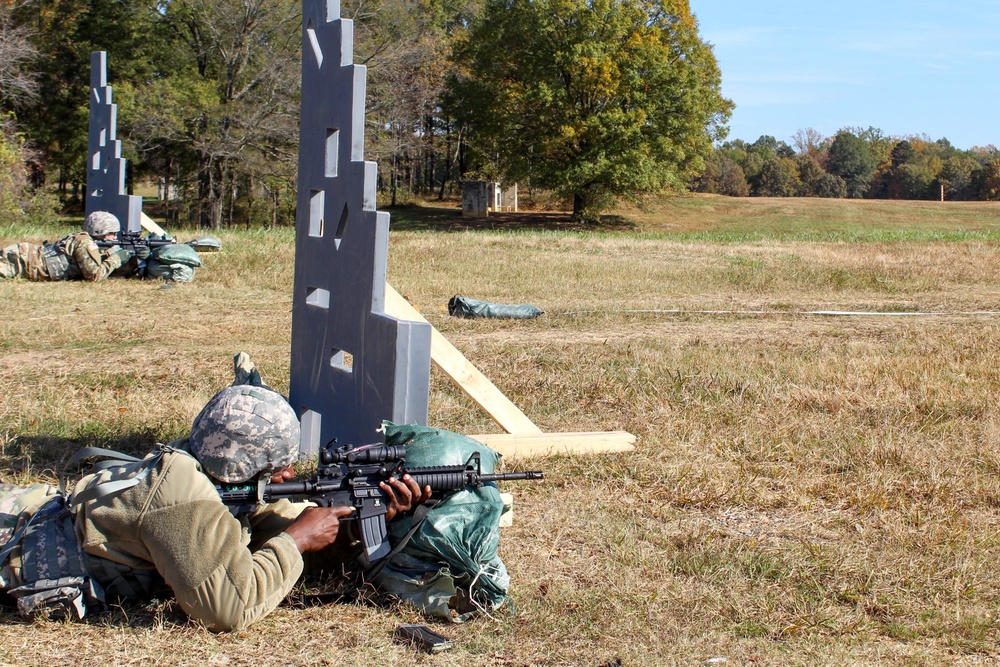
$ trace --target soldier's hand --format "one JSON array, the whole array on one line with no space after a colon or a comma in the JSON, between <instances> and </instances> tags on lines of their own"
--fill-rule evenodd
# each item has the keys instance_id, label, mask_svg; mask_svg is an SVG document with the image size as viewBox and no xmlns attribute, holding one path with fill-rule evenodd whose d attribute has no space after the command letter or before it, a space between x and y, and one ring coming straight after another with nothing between
<instances>
[{"instance_id":1,"label":"soldier's hand","mask_svg":"<svg viewBox=\"0 0 1000 667\"><path fill-rule=\"evenodd\" d=\"M124 265L131 259L133 255L129 250L122 249L113 254L118 257L120 265Z\"/></svg>"},{"instance_id":2,"label":"soldier's hand","mask_svg":"<svg viewBox=\"0 0 1000 667\"><path fill-rule=\"evenodd\" d=\"M386 521L390 521L398 514L406 512L429 499L431 495L431 489L429 485L422 489L408 473L401 480L394 477L390 478L388 482L380 482L380 488L388 494L390 502L385 518Z\"/></svg>"},{"instance_id":3,"label":"soldier's hand","mask_svg":"<svg viewBox=\"0 0 1000 667\"><path fill-rule=\"evenodd\" d=\"M300 553L320 550L334 543L338 534L341 519L350 516L356 509L352 507L337 506L333 507L307 507L285 531L295 542Z\"/></svg>"},{"instance_id":4,"label":"soldier's hand","mask_svg":"<svg viewBox=\"0 0 1000 667\"><path fill-rule=\"evenodd\" d=\"M138 259L143 260L147 260L150 256L150 250L148 246L138 246L136 249L135 255Z\"/></svg>"}]
</instances>

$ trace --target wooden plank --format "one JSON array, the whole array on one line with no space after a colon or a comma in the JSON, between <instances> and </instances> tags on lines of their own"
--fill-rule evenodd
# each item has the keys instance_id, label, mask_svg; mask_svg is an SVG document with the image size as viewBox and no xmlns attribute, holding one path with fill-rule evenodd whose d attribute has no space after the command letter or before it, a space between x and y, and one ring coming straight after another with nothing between
<instances>
[{"instance_id":1,"label":"wooden plank","mask_svg":"<svg viewBox=\"0 0 1000 667\"><path fill-rule=\"evenodd\" d=\"M542 434L541 430L484 375L432 325L431 330L431 361L439 368L509 434ZM385 313L396 318L424 322L428 321L387 282L385 296Z\"/></svg>"},{"instance_id":2,"label":"wooden plank","mask_svg":"<svg viewBox=\"0 0 1000 667\"><path fill-rule=\"evenodd\" d=\"M634 451L636 436L624 431L612 432L576 432L529 434L485 434L468 436L487 445L504 456L511 457L521 457L560 454L590 454Z\"/></svg>"},{"instance_id":3,"label":"wooden plank","mask_svg":"<svg viewBox=\"0 0 1000 667\"><path fill-rule=\"evenodd\" d=\"M147 216L144 212L140 212L140 224L142 228L148 232L162 236L166 234L166 233L157 223Z\"/></svg>"}]
</instances>

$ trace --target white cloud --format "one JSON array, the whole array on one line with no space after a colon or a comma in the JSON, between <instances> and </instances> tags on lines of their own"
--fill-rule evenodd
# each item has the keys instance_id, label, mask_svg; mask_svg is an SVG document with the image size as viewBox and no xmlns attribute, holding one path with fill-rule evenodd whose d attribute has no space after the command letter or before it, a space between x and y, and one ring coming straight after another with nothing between
<instances>
[{"instance_id":1,"label":"white cloud","mask_svg":"<svg viewBox=\"0 0 1000 667\"><path fill-rule=\"evenodd\" d=\"M844 49L874 53L888 53L913 52L923 49L929 43L936 43L940 45L940 41L932 42L934 35L921 30L902 32L879 32L875 34L863 36L843 44Z\"/></svg>"}]
</instances>

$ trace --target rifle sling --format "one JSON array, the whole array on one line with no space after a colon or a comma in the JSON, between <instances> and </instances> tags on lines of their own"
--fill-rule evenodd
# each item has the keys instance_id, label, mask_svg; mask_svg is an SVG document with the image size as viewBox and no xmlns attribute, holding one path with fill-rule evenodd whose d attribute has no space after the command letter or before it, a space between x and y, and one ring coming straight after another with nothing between
<instances>
[{"instance_id":1,"label":"rifle sling","mask_svg":"<svg viewBox=\"0 0 1000 667\"><path fill-rule=\"evenodd\" d=\"M430 510L434 508L440 501L438 500L430 500L417 506L414 511L411 521L410 527L403 537L392 549L389 554L366 572L366 578L374 578L379 574L395 555L401 551L407 544L425 520Z\"/></svg>"}]
</instances>

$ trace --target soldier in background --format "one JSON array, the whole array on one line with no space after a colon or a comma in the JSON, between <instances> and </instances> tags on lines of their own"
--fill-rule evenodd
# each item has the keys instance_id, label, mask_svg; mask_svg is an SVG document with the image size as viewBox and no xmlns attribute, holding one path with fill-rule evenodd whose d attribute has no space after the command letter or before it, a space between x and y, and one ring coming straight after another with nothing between
<instances>
[{"instance_id":1,"label":"soldier in background","mask_svg":"<svg viewBox=\"0 0 1000 667\"><path fill-rule=\"evenodd\" d=\"M32 281L85 280L93 282L104 280L133 257L132 253L116 246L103 251L97 245L96 240L115 241L120 230L120 221L110 212L96 211L87 216L83 231L69 235L51 244L36 244L24 242L10 245L0 250L0 279L21 277Z\"/></svg>"}]
</instances>

